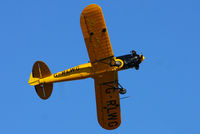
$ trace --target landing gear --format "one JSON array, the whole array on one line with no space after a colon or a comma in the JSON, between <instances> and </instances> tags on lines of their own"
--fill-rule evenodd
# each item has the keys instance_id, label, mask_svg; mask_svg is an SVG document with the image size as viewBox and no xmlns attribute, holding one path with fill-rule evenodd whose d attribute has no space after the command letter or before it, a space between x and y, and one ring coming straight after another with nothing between
<instances>
[{"instance_id":1,"label":"landing gear","mask_svg":"<svg viewBox=\"0 0 200 134\"><path fill-rule=\"evenodd\" d=\"M128 91L125 89L124 89L118 82L119 88L119 92L120 94L124 94Z\"/></svg>"},{"instance_id":2,"label":"landing gear","mask_svg":"<svg viewBox=\"0 0 200 134\"><path fill-rule=\"evenodd\" d=\"M120 94L124 94L128 91L126 89L122 88L120 88L119 91Z\"/></svg>"}]
</instances>

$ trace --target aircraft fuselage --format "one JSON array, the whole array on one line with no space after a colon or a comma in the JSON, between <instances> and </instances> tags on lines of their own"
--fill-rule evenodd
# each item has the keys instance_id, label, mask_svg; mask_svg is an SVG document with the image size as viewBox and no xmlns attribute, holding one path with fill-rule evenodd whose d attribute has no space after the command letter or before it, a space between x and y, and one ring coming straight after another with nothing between
<instances>
[{"instance_id":1,"label":"aircraft fuselage","mask_svg":"<svg viewBox=\"0 0 200 134\"><path fill-rule=\"evenodd\" d=\"M41 79L40 78L40 83L50 83L59 82L75 80L87 78L92 77L95 75L110 71L117 71L124 70L126 69L135 67L137 69L139 68L139 64L142 62L140 57L141 57L140 55L136 55L128 54L130 55L125 55L114 58L116 62L117 60L121 62L121 66L114 66L109 69L111 70L99 71L92 71L94 70L91 63L90 62L88 63L82 64L66 70L53 74L51 76Z\"/></svg>"}]
</instances>

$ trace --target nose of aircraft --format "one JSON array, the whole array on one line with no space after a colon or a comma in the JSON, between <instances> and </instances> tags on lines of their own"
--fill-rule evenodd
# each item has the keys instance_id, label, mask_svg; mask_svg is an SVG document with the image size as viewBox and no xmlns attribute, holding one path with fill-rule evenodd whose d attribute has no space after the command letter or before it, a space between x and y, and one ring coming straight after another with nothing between
<instances>
[{"instance_id":1,"label":"nose of aircraft","mask_svg":"<svg viewBox=\"0 0 200 134\"><path fill-rule=\"evenodd\" d=\"M141 62L143 62L145 58L142 54L140 55L139 56L141 60Z\"/></svg>"}]
</instances>

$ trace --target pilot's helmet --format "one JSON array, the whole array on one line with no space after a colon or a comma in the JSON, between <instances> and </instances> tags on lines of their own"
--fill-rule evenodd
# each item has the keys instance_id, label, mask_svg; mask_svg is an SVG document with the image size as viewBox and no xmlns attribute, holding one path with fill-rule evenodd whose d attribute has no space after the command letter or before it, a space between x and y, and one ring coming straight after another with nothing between
<instances>
[{"instance_id":1,"label":"pilot's helmet","mask_svg":"<svg viewBox=\"0 0 200 134\"><path fill-rule=\"evenodd\" d=\"M136 51L134 50L132 50L131 53L132 55L136 55Z\"/></svg>"}]
</instances>

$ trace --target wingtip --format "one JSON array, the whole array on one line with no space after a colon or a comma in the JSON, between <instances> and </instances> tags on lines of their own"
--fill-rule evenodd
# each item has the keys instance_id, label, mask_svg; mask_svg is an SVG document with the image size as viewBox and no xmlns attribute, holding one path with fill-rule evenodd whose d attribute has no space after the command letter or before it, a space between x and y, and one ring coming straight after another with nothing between
<instances>
[{"instance_id":1,"label":"wingtip","mask_svg":"<svg viewBox=\"0 0 200 134\"><path fill-rule=\"evenodd\" d=\"M101 11L101 7L99 5L95 4L89 4L91 5L87 5L83 10L82 13L90 11L92 8L92 10L96 9L100 9Z\"/></svg>"}]
</instances>

